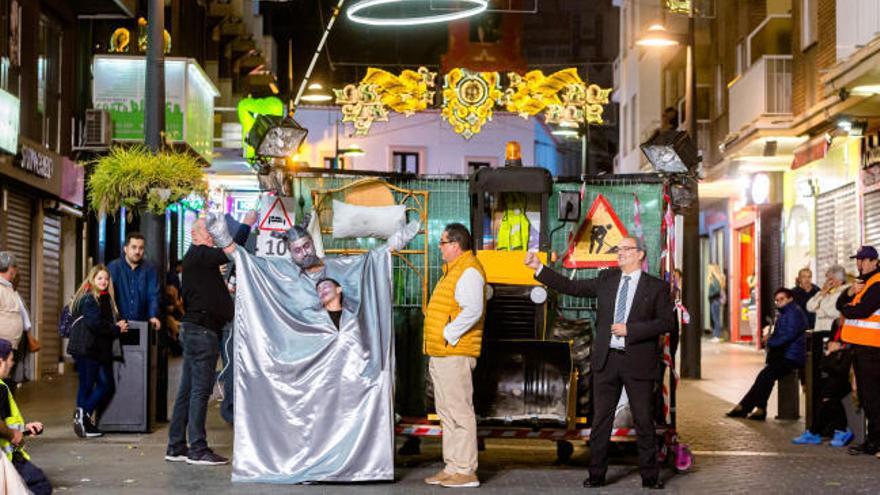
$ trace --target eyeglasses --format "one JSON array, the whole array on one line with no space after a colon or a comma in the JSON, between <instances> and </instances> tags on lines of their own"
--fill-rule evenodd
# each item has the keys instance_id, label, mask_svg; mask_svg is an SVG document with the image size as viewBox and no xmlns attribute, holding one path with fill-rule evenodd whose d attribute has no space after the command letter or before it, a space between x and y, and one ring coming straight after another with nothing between
<instances>
[{"instance_id":1,"label":"eyeglasses","mask_svg":"<svg viewBox=\"0 0 880 495\"><path fill-rule=\"evenodd\" d=\"M441 241L443 240L439 241L439 245L451 244L452 243L457 242L455 241Z\"/></svg>"},{"instance_id":2,"label":"eyeglasses","mask_svg":"<svg viewBox=\"0 0 880 495\"><path fill-rule=\"evenodd\" d=\"M618 246L617 249L619 251L624 251L639 250L639 248L638 247L628 246Z\"/></svg>"},{"instance_id":3,"label":"eyeglasses","mask_svg":"<svg viewBox=\"0 0 880 495\"><path fill-rule=\"evenodd\" d=\"M294 254L299 255L309 252L312 248L312 244L310 241L306 241L300 246L292 247L291 249Z\"/></svg>"}]
</instances>

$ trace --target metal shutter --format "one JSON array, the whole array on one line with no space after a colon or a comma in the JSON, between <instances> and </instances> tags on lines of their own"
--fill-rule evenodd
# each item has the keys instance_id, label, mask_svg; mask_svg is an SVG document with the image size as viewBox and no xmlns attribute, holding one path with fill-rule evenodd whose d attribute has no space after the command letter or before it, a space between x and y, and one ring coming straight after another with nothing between
<instances>
[{"instance_id":1,"label":"metal shutter","mask_svg":"<svg viewBox=\"0 0 880 495\"><path fill-rule=\"evenodd\" d=\"M864 237L864 245L880 246L880 189L872 192L865 194L863 198L864 202L864 215L863 219Z\"/></svg>"},{"instance_id":2,"label":"metal shutter","mask_svg":"<svg viewBox=\"0 0 880 495\"><path fill-rule=\"evenodd\" d=\"M839 264L848 269L852 269L852 264L848 258L858 249L858 233L857 229L858 221L855 183L853 183L818 195L816 203L816 270L815 279L823 282L825 273L832 265Z\"/></svg>"},{"instance_id":3,"label":"metal shutter","mask_svg":"<svg viewBox=\"0 0 880 495\"><path fill-rule=\"evenodd\" d=\"M762 327L775 312L774 293L776 289L785 285L783 272L784 262L782 234L783 221L781 203L771 205L762 205L759 212L760 230L760 295L761 301L758 328Z\"/></svg>"},{"instance_id":4,"label":"metal shutter","mask_svg":"<svg viewBox=\"0 0 880 495\"><path fill-rule=\"evenodd\" d=\"M31 252L33 241L31 224L33 217L33 203L30 197L11 191L7 191L6 200L6 224L4 230L6 237L3 241L4 249L13 253L16 257L18 268L18 283L17 290L29 309L33 307L31 299Z\"/></svg>"},{"instance_id":5,"label":"metal shutter","mask_svg":"<svg viewBox=\"0 0 880 495\"><path fill-rule=\"evenodd\" d=\"M41 251L42 259L42 288L40 296L42 317L38 335L42 347L40 352L39 367L42 374L53 375L57 373L59 359L61 351L61 342L57 331L58 321L62 303L61 254L61 217L57 214L46 212L43 221L43 243Z\"/></svg>"}]
</instances>

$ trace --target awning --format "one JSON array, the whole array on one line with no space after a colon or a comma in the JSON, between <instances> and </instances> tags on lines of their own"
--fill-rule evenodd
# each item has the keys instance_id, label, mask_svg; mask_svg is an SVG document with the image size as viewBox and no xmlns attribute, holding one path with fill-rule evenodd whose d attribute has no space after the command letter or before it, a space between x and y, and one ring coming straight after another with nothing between
<instances>
[{"instance_id":1,"label":"awning","mask_svg":"<svg viewBox=\"0 0 880 495\"><path fill-rule=\"evenodd\" d=\"M794 156L791 167L793 171L814 161L819 160L825 157L828 151L830 143L824 134L814 137L797 147L793 152Z\"/></svg>"}]
</instances>

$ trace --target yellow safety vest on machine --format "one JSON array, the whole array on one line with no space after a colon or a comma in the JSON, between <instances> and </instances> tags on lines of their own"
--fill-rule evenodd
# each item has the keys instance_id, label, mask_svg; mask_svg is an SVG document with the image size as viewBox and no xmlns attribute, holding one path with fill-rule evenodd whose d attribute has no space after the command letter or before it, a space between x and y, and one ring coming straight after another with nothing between
<instances>
[{"instance_id":1,"label":"yellow safety vest on machine","mask_svg":"<svg viewBox=\"0 0 880 495\"><path fill-rule=\"evenodd\" d=\"M846 319L843 326L841 334L841 338L844 342L873 347L880 347L880 308L877 308L869 317L862 319ZM880 272L870 278L863 289L855 296L850 304L854 305L859 303L864 295L872 285L880 282Z\"/></svg>"},{"instance_id":2,"label":"yellow safety vest on machine","mask_svg":"<svg viewBox=\"0 0 880 495\"><path fill-rule=\"evenodd\" d=\"M25 426L25 422L9 388L1 379L0 384L7 394L10 408L10 416L3 419L8 429L24 431ZM17 449L26 460L30 460L30 456L21 448L15 448L6 438L0 438L0 447L8 459L12 462L13 454ZM4 393L1 389L0 393Z\"/></svg>"},{"instance_id":3,"label":"yellow safety vest on machine","mask_svg":"<svg viewBox=\"0 0 880 495\"><path fill-rule=\"evenodd\" d=\"M454 294L456 285L464 271L469 268L477 269L485 281L486 275L482 266L474 254L470 251L465 251L454 261L444 268L444 275L437 284L431 296L426 311L424 323L424 353L429 356L439 357L456 355L463 356L479 357L480 353L484 318L480 319L471 329L464 334L455 346L448 345L443 334L444 327L459 315L462 309L455 300Z\"/></svg>"},{"instance_id":4,"label":"yellow safety vest on machine","mask_svg":"<svg viewBox=\"0 0 880 495\"><path fill-rule=\"evenodd\" d=\"M504 212L498 231L497 249L513 251L520 250L524 251L528 249L529 235L529 222L525 213L526 199L517 194L510 194L507 200L508 206Z\"/></svg>"}]
</instances>

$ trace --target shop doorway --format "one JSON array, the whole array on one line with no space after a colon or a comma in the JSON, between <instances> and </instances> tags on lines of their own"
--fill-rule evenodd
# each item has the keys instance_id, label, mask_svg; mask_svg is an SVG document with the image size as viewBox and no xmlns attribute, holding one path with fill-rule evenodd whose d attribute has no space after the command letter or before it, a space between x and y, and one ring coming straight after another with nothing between
<instances>
[{"instance_id":1,"label":"shop doorway","mask_svg":"<svg viewBox=\"0 0 880 495\"><path fill-rule=\"evenodd\" d=\"M738 269L735 277L732 281L734 295L732 299L731 326L731 342L751 342L756 340L760 328L758 317L759 312L757 260L758 244L756 236L756 224L752 222L735 230L736 234L735 243Z\"/></svg>"}]
</instances>

